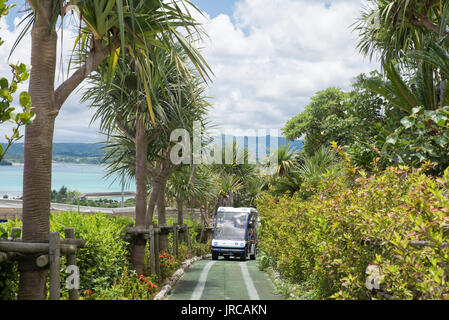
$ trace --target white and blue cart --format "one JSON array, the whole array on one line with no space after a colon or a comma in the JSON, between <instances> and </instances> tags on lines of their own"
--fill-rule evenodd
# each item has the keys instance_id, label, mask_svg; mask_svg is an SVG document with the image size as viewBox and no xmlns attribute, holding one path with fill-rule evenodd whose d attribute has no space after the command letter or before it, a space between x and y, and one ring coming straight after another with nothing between
<instances>
[{"instance_id":1,"label":"white and blue cart","mask_svg":"<svg viewBox=\"0 0 449 320\"><path fill-rule=\"evenodd\" d=\"M219 207L217 211L211 249L213 260L218 260L219 256L223 256L226 258L233 256L238 257L242 260L246 260L249 254L249 259L256 259L257 247L258 211L253 208L243 208Z\"/></svg>"}]
</instances>

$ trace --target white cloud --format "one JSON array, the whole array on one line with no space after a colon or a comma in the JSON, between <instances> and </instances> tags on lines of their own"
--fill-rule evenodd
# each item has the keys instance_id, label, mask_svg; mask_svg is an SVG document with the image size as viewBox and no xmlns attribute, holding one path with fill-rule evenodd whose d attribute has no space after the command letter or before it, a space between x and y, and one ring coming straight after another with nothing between
<instances>
[{"instance_id":1,"label":"white cloud","mask_svg":"<svg viewBox=\"0 0 449 320\"><path fill-rule=\"evenodd\" d=\"M54 140L56 142L95 142L101 139L97 133L97 126L89 126L93 111L88 108L87 104L83 104L79 101L83 93L76 89L69 97L63 106L57 118L56 117ZM8 63L14 63L21 62L31 67L31 36L29 32L22 40L8 61L8 57L14 42L18 37L23 27L18 25L23 17L15 17L14 22L15 29L9 30L6 18L0 20L1 37L5 42L0 48L0 75L10 79L10 69ZM60 29L58 33L59 40L58 47L55 84L56 86L63 82L67 77L67 70L68 62L76 35L76 30L70 26L77 23L73 20L65 20L62 38ZM3 142L3 138L5 134L11 134L11 125L7 124L0 127L0 141ZM19 86L17 93L13 102L13 106L17 107L18 93L28 90L28 82ZM65 63L61 66L61 50L63 53L62 57ZM21 133L24 134L24 128L21 128ZM61 47L61 39L63 39L63 44ZM71 74L75 71L71 69Z\"/></svg>"},{"instance_id":2,"label":"white cloud","mask_svg":"<svg viewBox=\"0 0 449 320\"><path fill-rule=\"evenodd\" d=\"M214 106L210 116L214 123L224 130L239 132L250 129L281 129L286 121L303 110L312 95L316 92L332 86L348 89L352 79L360 73L370 71L377 66L362 58L356 51L356 34L351 32L351 25L359 14L364 1L359 0L241 0L236 4L233 18L223 14L212 19L195 14L204 24L204 28L208 36L202 44L202 52L215 74L214 82L208 90ZM97 133L97 124L89 128L92 112L86 105L79 102L82 93L76 92L70 96L56 120L55 135L55 142L91 142L103 140ZM20 32L20 28L11 31L7 28L5 19L0 20L1 36L6 43L0 47L0 75L9 72L6 61L11 45ZM31 43L29 34L17 49L11 60L13 62L19 60L29 65ZM71 49L74 32L66 27L64 37L64 56L68 56ZM5 129L0 128L0 137L4 135ZM21 90L28 89L24 85Z\"/></svg>"},{"instance_id":3,"label":"white cloud","mask_svg":"<svg viewBox=\"0 0 449 320\"><path fill-rule=\"evenodd\" d=\"M287 120L303 110L312 95L316 92L332 86L348 89L352 79L360 73L373 70L376 66L363 59L356 51L356 34L351 32L351 26L359 14L363 1L259 0L243 0L237 3L233 23L229 16L220 15L205 22L205 30L210 35L204 46L203 54L217 76L209 90L209 95L214 97L214 110L210 113L213 120L225 129L236 130L266 128L281 128Z\"/></svg>"}]
</instances>

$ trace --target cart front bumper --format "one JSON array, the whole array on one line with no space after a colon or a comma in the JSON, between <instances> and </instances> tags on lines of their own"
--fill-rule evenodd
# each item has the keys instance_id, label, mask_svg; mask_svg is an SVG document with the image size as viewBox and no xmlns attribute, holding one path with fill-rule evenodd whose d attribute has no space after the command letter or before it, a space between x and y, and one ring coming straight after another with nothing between
<instances>
[{"instance_id":1,"label":"cart front bumper","mask_svg":"<svg viewBox=\"0 0 449 320\"><path fill-rule=\"evenodd\" d=\"M243 248L226 248L212 247L212 252L217 252L220 254L240 254L244 253L245 249Z\"/></svg>"}]
</instances>

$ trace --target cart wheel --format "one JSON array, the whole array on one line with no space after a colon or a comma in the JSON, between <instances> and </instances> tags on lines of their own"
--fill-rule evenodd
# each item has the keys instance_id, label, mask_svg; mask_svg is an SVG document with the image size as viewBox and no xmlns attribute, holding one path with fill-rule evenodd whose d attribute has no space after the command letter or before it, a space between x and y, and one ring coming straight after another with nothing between
<instances>
[{"instance_id":1,"label":"cart wheel","mask_svg":"<svg viewBox=\"0 0 449 320\"><path fill-rule=\"evenodd\" d=\"M246 261L247 255L247 251L245 248L245 251L241 254L240 259L242 261Z\"/></svg>"},{"instance_id":2,"label":"cart wheel","mask_svg":"<svg viewBox=\"0 0 449 320\"><path fill-rule=\"evenodd\" d=\"M250 258L251 260L255 260L258 252L257 245L255 245L254 248L254 254L250 254Z\"/></svg>"},{"instance_id":3,"label":"cart wheel","mask_svg":"<svg viewBox=\"0 0 449 320\"><path fill-rule=\"evenodd\" d=\"M212 252L212 260L218 260L219 257L218 252Z\"/></svg>"}]
</instances>

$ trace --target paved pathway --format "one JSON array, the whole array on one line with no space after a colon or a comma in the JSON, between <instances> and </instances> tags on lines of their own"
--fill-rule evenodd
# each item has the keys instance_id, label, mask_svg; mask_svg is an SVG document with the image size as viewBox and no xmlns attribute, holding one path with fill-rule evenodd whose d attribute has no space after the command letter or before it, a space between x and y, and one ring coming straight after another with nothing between
<instances>
[{"instance_id":1,"label":"paved pathway","mask_svg":"<svg viewBox=\"0 0 449 320\"><path fill-rule=\"evenodd\" d=\"M253 260L242 262L238 260L222 260L221 257L219 261L205 260L199 261L190 268L177 284L167 299L170 300L280 300L284 298L274 294L274 287L267 274L257 268L257 262Z\"/></svg>"}]
</instances>

